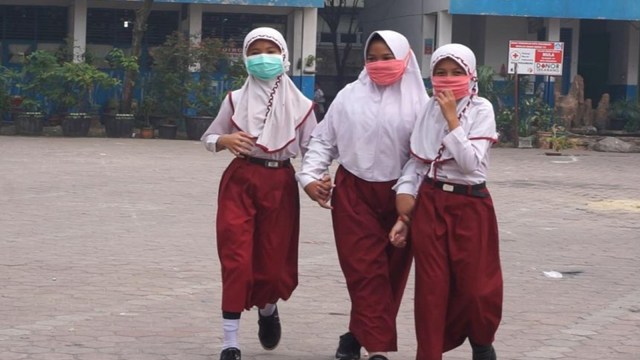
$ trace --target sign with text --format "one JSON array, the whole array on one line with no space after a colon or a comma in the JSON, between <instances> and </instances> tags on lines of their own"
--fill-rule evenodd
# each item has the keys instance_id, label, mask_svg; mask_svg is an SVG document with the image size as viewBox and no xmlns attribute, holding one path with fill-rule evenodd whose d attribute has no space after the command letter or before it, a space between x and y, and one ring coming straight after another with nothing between
<instances>
[{"instance_id":1,"label":"sign with text","mask_svg":"<svg viewBox=\"0 0 640 360\"><path fill-rule=\"evenodd\" d=\"M560 42L530 41L512 41L509 41L509 48L508 73L512 74L516 73L526 75L541 75L562 76L563 55L564 43Z\"/></svg>"}]
</instances>

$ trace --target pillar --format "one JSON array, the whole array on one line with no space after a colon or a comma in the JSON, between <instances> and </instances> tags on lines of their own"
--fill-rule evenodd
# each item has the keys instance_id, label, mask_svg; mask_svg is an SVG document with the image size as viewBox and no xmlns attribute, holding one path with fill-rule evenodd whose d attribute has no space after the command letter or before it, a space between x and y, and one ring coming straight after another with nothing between
<instances>
[{"instance_id":1,"label":"pillar","mask_svg":"<svg viewBox=\"0 0 640 360\"><path fill-rule=\"evenodd\" d=\"M73 42L73 61L76 62L84 62L84 54L86 50L86 41L87 19L87 0L75 0L71 10L71 31L70 36Z\"/></svg>"},{"instance_id":2,"label":"pillar","mask_svg":"<svg viewBox=\"0 0 640 360\"><path fill-rule=\"evenodd\" d=\"M290 71L291 77L294 82L305 95L311 99L313 98L315 77L315 72L316 64L314 59L312 66L307 66L307 60L310 56L315 59L316 53L317 8L298 8L293 12L292 19L288 22L291 24L289 34L287 41L289 48L289 57L291 64Z\"/></svg>"}]
</instances>

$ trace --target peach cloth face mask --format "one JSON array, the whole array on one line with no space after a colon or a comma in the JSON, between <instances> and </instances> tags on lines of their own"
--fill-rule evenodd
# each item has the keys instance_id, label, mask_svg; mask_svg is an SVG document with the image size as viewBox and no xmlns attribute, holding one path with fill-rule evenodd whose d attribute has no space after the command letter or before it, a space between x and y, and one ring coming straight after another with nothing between
<instances>
[{"instance_id":1,"label":"peach cloth face mask","mask_svg":"<svg viewBox=\"0 0 640 360\"><path fill-rule=\"evenodd\" d=\"M438 96L437 95L445 90L451 90L454 94L456 100L460 99L471 94L469 87L470 86L471 76L467 75L468 76L433 76L431 79L434 91L434 95Z\"/></svg>"},{"instance_id":2,"label":"peach cloth face mask","mask_svg":"<svg viewBox=\"0 0 640 360\"><path fill-rule=\"evenodd\" d=\"M384 86L390 85L398 81L404 73L409 58L404 59L399 59L379 61L371 62L366 64L365 67L369 76L374 83Z\"/></svg>"}]
</instances>

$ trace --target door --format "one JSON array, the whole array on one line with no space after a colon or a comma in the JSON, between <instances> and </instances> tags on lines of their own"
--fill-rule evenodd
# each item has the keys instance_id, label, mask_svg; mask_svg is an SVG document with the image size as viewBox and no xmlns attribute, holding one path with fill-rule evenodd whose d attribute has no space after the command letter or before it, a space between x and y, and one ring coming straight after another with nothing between
<instances>
[{"instance_id":1,"label":"door","mask_svg":"<svg viewBox=\"0 0 640 360\"><path fill-rule=\"evenodd\" d=\"M602 94L609 92L608 80L609 76L608 72L609 68L609 47L610 35L606 30L606 22L603 20L582 20L581 25L579 47L578 72L584 79L584 90L585 98L592 99L592 103L596 104L600 101Z\"/></svg>"}]
</instances>

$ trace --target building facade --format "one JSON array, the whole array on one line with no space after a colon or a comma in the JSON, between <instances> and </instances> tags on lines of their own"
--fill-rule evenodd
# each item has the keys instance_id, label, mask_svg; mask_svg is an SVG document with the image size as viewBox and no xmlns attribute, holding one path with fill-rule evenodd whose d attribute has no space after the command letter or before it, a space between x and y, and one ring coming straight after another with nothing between
<instances>
[{"instance_id":1,"label":"building facade","mask_svg":"<svg viewBox=\"0 0 640 360\"><path fill-rule=\"evenodd\" d=\"M291 77L307 96L313 97L314 69L302 65L310 55L315 56L317 19L317 8L323 6L323 0L155 0L149 19L145 36L142 63L148 50L163 43L166 36L178 30L196 37L214 37L223 40L226 52L231 56L241 56L241 48L244 37L253 27L264 26L274 27L283 33L288 43L291 63ZM5 0L0 3L0 64L9 67L20 66L25 54L37 50L59 51L67 43L72 43L73 58L80 62L86 52L92 55L97 65L106 67L105 56L112 48L120 48L126 51L130 48L135 10L142 4L142 0Z\"/></svg>"},{"instance_id":2,"label":"building facade","mask_svg":"<svg viewBox=\"0 0 640 360\"><path fill-rule=\"evenodd\" d=\"M438 46L453 42L466 44L475 51L479 65L490 65L498 74L508 65L509 40L558 41L564 42L564 56L562 64L562 77L552 77L548 83L566 93L574 77L579 73L585 80L585 98L590 98L596 105L604 93L609 93L613 99L635 99L638 95L638 87L640 48L640 3L636 0L540 0L536 1L520 0L401 0L394 1L378 0L367 0L361 21L365 33L384 28L394 29L406 35L410 40L413 49L421 62L423 74L429 74L431 54Z\"/></svg>"}]
</instances>

